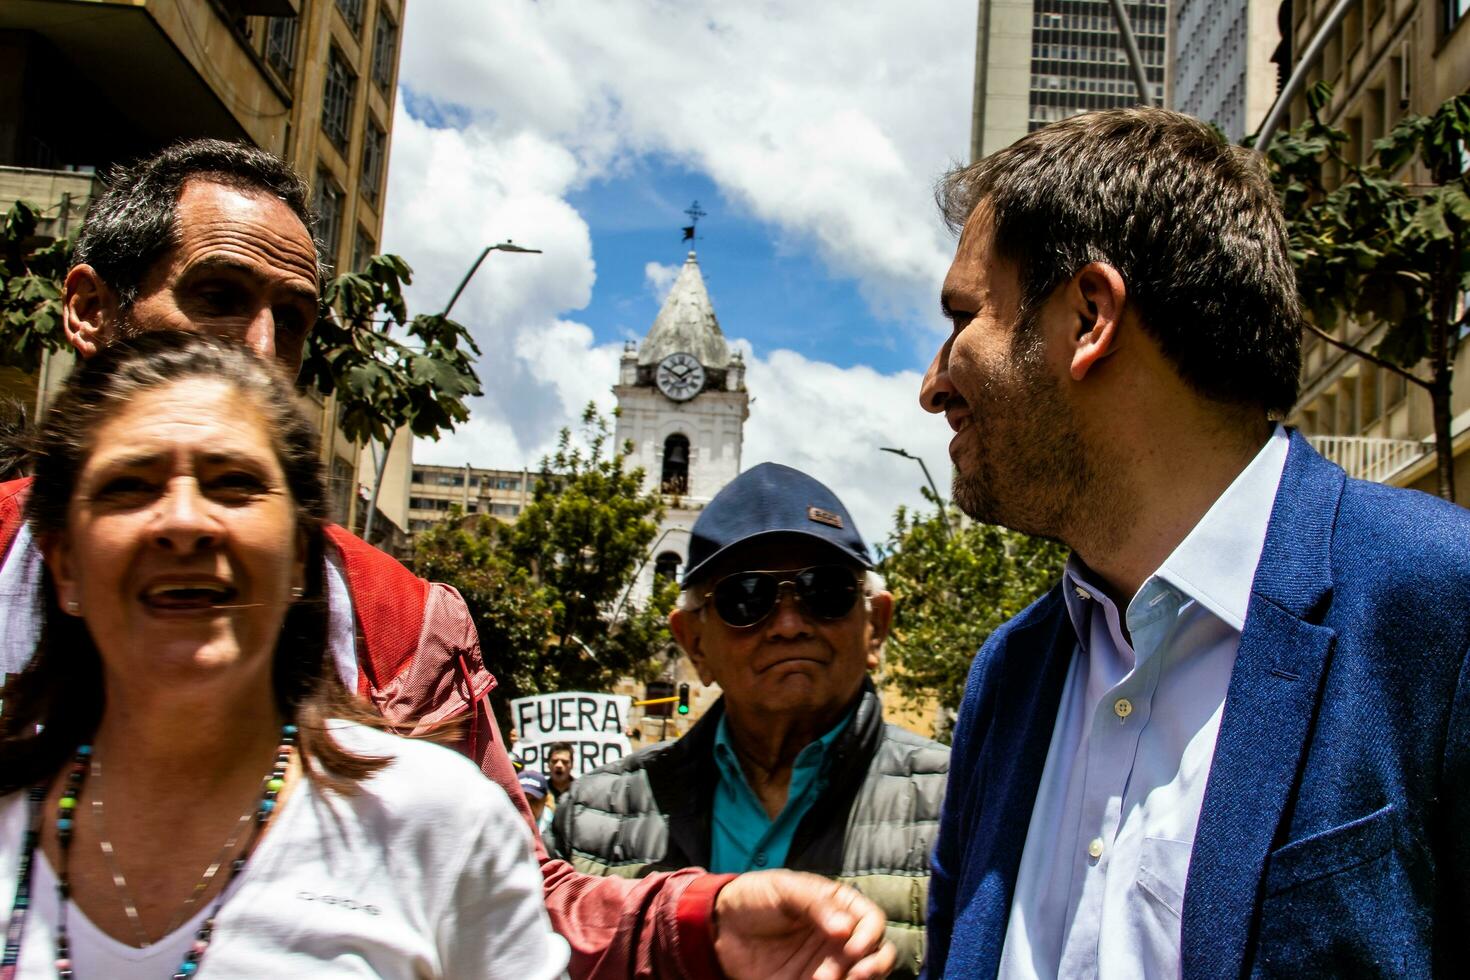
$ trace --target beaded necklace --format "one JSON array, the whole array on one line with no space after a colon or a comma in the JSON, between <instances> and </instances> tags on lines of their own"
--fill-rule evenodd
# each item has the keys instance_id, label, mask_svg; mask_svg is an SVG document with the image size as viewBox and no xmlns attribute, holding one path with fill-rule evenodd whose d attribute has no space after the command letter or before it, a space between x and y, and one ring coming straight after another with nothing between
<instances>
[{"instance_id":1,"label":"beaded necklace","mask_svg":"<svg viewBox=\"0 0 1470 980\"><path fill-rule=\"evenodd\" d=\"M230 872L215 904L195 934L195 941L172 976L174 980L192 980L210 943L215 922L230 886L243 870L274 812L278 795L282 789L298 730L294 724L283 725L281 741L270 773L264 782L264 789L245 847L231 864ZM59 910L56 932L56 970L59 980L71 980L73 973L66 920L70 897L69 858L76 810L81 791L91 767L91 745L78 746L58 806L56 826L60 858L56 876ZM14 905L7 930L4 953L0 960L0 980L14 980L26 920L31 902L30 890L35 851L41 837L42 809L46 788L40 785L30 791L31 820L23 843Z\"/></svg>"}]
</instances>

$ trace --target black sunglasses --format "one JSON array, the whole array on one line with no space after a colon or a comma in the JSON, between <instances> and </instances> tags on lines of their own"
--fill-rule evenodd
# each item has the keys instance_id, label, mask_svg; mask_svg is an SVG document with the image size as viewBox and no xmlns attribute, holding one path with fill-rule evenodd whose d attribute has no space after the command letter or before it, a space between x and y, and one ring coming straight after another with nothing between
<instances>
[{"instance_id":1,"label":"black sunglasses","mask_svg":"<svg viewBox=\"0 0 1470 980\"><path fill-rule=\"evenodd\" d=\"M733 573L718 580L703 598L712 602L717 614L726 625L740 629L754 627L766 619L777 608L782 589L789 586L804 612L817 619L829 621L841 619L853 609L859 594L858 574L850 568L840 565L823 565L788 571L768 571L756 570Z\"/></svg>"}]
</instances>

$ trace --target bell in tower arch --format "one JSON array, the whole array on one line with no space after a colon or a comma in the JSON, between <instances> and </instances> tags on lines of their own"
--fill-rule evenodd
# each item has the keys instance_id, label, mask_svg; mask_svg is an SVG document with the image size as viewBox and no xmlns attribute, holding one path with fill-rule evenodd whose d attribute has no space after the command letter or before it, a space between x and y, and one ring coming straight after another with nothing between
<instances>
[{"instance_id":1,"label":"bell in tower arch","mask_svg":"<svg viewBox=\"0 0 1470 980\"><path fill-rule=\"evenodd\" d=\"M660 487L660 492L669 495L686 495L688 489L689 439L682 434L674 433L665 439Z\"/></svg>"}]
</instances>

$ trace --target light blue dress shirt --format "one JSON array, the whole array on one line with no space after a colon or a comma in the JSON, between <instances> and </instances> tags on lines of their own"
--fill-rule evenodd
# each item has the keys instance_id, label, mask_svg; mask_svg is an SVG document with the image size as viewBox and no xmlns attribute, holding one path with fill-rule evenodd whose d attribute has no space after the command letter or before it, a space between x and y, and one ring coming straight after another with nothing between
<instances>
[{"instance_id":1,"label":"light blue dress shirt","mask_svg":"<svg viewBox=\"0 0 1470 980\"><path fill-rule=\"evenodd\" d=\"M1021 861L999 968L1002 980L1063 977L1168 978L1179 977L1181 910L1191 851L1226 695L1273 504L1285 463L1290 438L1279 425L1267 443L1130 601L1123 616L1074 555L1064 576L1065 599L1079 641L1065 683Z\"/></svg>"},{"instance_id":2,"label":"light blue dress shirt","mask_svg":"<svg viewBox=\"0 0 1470 980\"><path fill-rule=\"evenodd\" d=\"M714 797L710 864L708 870L715 873L740 873L784 866L795 830L825 788L828 753L833 743L853 718L855 708L825 734L802 749L793 764L786 805L773 821L748 783L728 734L727 718L722 716L716 728L714 751L718 774Z\"/></svg>"}]
</instances>

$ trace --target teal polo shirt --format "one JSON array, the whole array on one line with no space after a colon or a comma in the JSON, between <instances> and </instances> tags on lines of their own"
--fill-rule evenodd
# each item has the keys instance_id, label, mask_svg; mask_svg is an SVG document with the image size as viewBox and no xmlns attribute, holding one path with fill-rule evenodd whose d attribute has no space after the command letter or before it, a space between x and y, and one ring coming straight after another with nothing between
<instances>
[{"instance_id":1,"label":"teal polo shirt","mask_svg":"<svg viewBox=\"0 0 1470 980\"><path fill-rule=\"evenodd\" d=\"M709 871L716 873L734 873L783 867L797 826L826 787L829 751L837 737L852 719L855 708L828 732L802 749L794 761L786 805L773 821L748 783L728 734L727 717L721 716L715 736L714 753L718 774L713 803L712 834Z\"/></svg>"}]
</instances>

